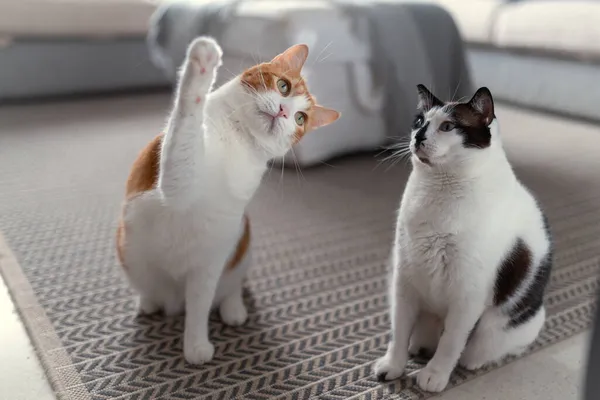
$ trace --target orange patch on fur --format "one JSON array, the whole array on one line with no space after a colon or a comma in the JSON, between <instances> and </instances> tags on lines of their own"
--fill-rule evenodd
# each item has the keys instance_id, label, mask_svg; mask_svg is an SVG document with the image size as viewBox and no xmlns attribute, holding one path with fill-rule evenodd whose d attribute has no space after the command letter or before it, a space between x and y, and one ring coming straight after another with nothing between
<instances>
[{"instance_id":1,"label":"orange patch on fur","mask_svg":"<svg viewBox=\"0 0 600 400\"><path fill-rule=\"evenodd\" d=\"M231 270L236 268L240 263L243 259L248 250L250 245L251 233L249 218L247 215L244 215L244 230L242 235L240 239L237 244L235 252L228 262L226 268L226 269Z\"/></svg>"},{"instance_id":2,"label":"orange patch on fur","mask_svg":"<svg viewBox=\"0 0 600 400\"><path fill-rule=\"evenodd\" d=\"M139 154L132 167L126 185L126 201L127 201L142 193L152 189L156 186L159 174L159 169L160 153L162 141L164 134L159 134L150 142L149 142ZM123 268L127 268L124 262L124 247L126 243L126 225L121 215L116 234L116 238L117 256Z\"/></svg>"},{"instance_id":3,"label":"orange patch on fur","mask_svg":"<svg viewBox=\"0 0 600 400\"><path fill-rule=\"evenodd\" d=\"M117 229L116 238L117 256L119 261L124 268L126 268L124 262L124 255L123 255L125 243L125 231L124 233L125 228L123 219L121 218L118 225Z\"/></svg>"},{"instance_id":4,"label":"orange patch on fur","mask_svg":"<svg viewBox=\"0 0 600 400\"><path fill-rule=\"evenodd\" d=\"M126 185L126 199L128 200L155 187L158 181L159 173L160 151L164 134L158 134L152 141L147 144L139 154L132 167Z\"/></svg>"}]
</instances>

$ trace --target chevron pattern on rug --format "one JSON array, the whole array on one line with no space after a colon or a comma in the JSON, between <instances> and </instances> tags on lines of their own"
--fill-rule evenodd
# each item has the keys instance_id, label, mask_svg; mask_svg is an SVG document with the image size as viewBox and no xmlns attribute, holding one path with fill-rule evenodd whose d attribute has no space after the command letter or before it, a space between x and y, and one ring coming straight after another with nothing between
<instances>
[{"instance_id":1,"label":"chevron pattern on rug","mask_svg":"<svg viewBox=\"0 0 600 400\"><path fill-rule=\"evenodd\" d=\"M115 228L127 172L138 150L160 127L167 102L163 95L49 105L16 107L0 117L8 123L1 128L0 171L11 171L11 176L3 175L0 197L0 227L11 249L0 246L0 268L59 398L68 399L325 399L422 399L429 396L414 385L413 375L424 365L412 359L408 367L409 376L388 384L377 383L371 372L372 362L385 352L389 331L387 295L388 270L387 263L399 199L409 172L407 164L382 165L371 155L354 156L302 171L271 169L249 210L253 223L253 265L245 288L250 320L243 327L225 327L214 314L209 333L216 346L215 360L199 368L187 364L182 357L182 318L136 317L136 301L116 261L114 243ZM557 248L556 266L546 299L549 320L531 352L586 329L593 314L600 270L600 145L598 128L531 116L503 107L498 113L502 121L521 121L505 134L505 142L519 176L533 189L546 209L555 235ZM457 385L487 371L472 373L458 368L450 384ZM569 128L569 152L578 154L575 159L564 151L560 130ZM520 135L516 128L524 126L530 135Z\"/></svg>"}]
</instances>

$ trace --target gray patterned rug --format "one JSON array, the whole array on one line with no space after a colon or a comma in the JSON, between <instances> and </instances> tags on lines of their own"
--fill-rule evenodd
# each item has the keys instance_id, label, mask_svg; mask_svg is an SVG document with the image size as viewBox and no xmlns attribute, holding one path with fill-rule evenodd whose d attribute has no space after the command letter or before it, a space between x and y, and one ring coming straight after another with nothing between
<instances>
[{"instance_id":1,"label":"gray patterned rug","mask_svg":"<svg viewBox=\"0 0 600 400\"><path fill-rule=\"evenodd\" d=\"M214 361L202 367L187 366L181 355L182 319L136 318L134 300L115 259L114 234L127 172L139 149L160 130L168 104L168 96L155 95L30 106L13 106L0 109L0 228L7 242L0 241L0 268L51 382L61 399L420 399L428 397L414 386L412 377L381 386L371 375L371 363L385 351L389 326L386 298L386 260L390 249L396 209L409 169L407 165L379 165L372 155L347 158L302 172L271 170L249 211L253 220L255 257L247 285L247 301L250 306L249 323L239 328L224 327L214 316L210 332L217 349ZM592 316L600 266L600 128L501 108L498 112L508 150L520 177L536 192L546 209L556 237L557 250L556 267L546 301L550 318L533 351L586 329ZM458 369L452 380L453 386L478 375ZM422 365L411 361L409 371L417 371Z\"/></svg>"}]
</instances>

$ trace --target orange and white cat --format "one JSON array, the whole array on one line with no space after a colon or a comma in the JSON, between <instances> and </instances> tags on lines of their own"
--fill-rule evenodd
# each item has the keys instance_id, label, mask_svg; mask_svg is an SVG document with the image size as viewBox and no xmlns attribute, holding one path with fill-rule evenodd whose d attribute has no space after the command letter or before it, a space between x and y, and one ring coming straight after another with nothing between
<instances>
[{"instance_id":1,"label":"orange and white cat","mask_svg":"<svg viewBox=\"0 0 600 400\"><path fill-rule=\"evenodd\" d=\"M135 161L127 183L126 198L117 234L117 247L119 258L133 287L140 295L140 313L163 311L169 316L185 312L184 355L188 363L197 364L212 360L214 348L208 337L208 322L210 309L218 307L223 322L230 325L241 325L247 318L247 311L242 299L242 284L249 263L250 225L244 210L260 184L269 159L282 156L309 131L331 123L339 118L339 112L316 105L300 73L308 54L306 45L293 46L269 62L252 67L211 93L217 70L221 64L222 50L212 38L199 37L189 47L180 74L174 105L164 135L159 135L146 146Z\"/></svg>"}]
</instances>

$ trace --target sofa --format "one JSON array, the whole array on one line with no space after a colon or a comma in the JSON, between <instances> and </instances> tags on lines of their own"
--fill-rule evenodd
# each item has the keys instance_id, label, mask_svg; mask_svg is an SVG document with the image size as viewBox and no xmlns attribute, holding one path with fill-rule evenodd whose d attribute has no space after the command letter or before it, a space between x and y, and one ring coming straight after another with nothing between
<instances>
[{"instance_id":1,"label":"sofa","mask_svg":"<svg viewBox=\"0 0 600 400\"><path fill-rule=\"evenodd\" d=\"M582 119L600 121L600 108L597 103L600 98L600 0L432 0L446 8L453 16L468 47L468 56L475 84L489 86L496 98L506 102Z\"/></svg>"},{"instance_id":2,"label":"sofa","mask_svg":"<svg viewBox=\"0 0 600 400\"><path fill-rule=\"evenodd\" d=\"M434 2L444 7L452 14L468 47L468 58L475 85L490 87L496 98L506 102L586 119L600 121L600 108L596 105L600 96L600 39L600 0L419 0ZM151 62L146 42L149 19L161 0L0 0L0 100L169 86L169 79ZM201 3L209 0L189 0ZM399 0L377 0L391 2Z\"/></svg>"},{"instance_id":3,"label":"sofa","mask_svg":"<svg viewBox=\"0 0 600 400\"><path fill-rule=\"evenodd\" d=\"M161 71L151 63L146 45L148 20L154 11L158 0L0 0L0 101L5 101L77 94L127 90L168 86L168 82Z\"/></svg>"}]
</instances>

